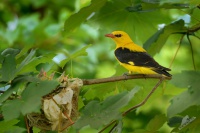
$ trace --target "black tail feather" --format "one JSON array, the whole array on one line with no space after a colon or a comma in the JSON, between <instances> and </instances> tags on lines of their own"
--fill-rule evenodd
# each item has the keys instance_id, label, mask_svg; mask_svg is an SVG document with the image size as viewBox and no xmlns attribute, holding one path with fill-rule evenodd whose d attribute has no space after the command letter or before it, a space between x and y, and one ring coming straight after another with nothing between
<instances>
[{"instance_id":1,"label":"black tail feather","mask_svg":"<svg viewBox=\"0 0 200 133\"><path fill-rule=\"evenodd\" d=\"M166 68L164 69L158 69L154 70L156 73L164 75L168 77L171 77L172 75L166 71L170 71L172 69Z\"/></svg>"}]
</instances>

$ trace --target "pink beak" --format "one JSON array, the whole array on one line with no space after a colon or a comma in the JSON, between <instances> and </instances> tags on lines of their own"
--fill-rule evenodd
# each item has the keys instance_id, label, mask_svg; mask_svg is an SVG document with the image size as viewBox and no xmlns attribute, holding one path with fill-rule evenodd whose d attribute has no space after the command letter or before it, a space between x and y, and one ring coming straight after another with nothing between
<instances>
[{"instance_id":1,"label":"pink beak","mask_svg":"<svg viewBox=\"0 0 200 133\"><path fill-rule=\"evenodd\" d=\"M107 37L114 38L116 37L112 34L106 34L105 36Z\"/></svg>"}]
</instances>

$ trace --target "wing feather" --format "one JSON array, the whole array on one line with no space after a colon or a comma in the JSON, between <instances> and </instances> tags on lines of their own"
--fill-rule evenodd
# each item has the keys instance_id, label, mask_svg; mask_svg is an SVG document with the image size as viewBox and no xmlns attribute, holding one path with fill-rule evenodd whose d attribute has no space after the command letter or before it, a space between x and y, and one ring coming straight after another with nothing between
<instances>
[{"instance_id":1,"label":"wing feather","mask_svg":"<svg viewBox=\"0 0 200 133\"><path fill-rule=\"evenodd\" d=\"M157 63L149 54L145 52L140 52L134 51L128 50L130 49L120 47L115 50L115 55L118 60L122 63L123 63L136 66L146 67L150 68L154 71L158 73L163 74L169 76L171 75L166 71L170 71L170 69L162 66Z\"/></svg>"}]
</instances>

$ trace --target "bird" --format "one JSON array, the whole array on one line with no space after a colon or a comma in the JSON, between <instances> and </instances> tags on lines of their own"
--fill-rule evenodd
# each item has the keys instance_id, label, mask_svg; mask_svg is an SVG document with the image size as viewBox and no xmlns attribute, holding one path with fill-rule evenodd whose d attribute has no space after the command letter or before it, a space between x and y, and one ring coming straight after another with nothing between
<instances>
[{"instance_id":1,"label":"bird","mask_svg":"<svg viewBox=\"0 0 200 133\"><path fill-rule=\"evenodd\" d=\"M111 38L115 42L116 46L114 53L116 58L120 64L122 66L128 70L130 75L133 71L134 72L146 75L151 74L159 74L163 75L167 77L171 77L172 75L167 71L171 71L171 69L166 67L162 66L153 59L147 52L147 51L140 46L134 43L130 37L126 32L122 31L113 31L112 33L104 35L107 37Z\"/></svg>"}]
</instances>

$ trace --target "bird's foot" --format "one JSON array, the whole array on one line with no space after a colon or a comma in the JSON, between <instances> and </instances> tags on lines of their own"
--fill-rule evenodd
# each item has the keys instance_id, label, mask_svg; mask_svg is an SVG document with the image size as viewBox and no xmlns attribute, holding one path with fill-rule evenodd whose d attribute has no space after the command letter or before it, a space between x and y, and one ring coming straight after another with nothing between
<instances>
[{"instance_id":1,"label":"bird's foot","mask_svg":"<svg viewBox=\"0 0 200 133\"><path fill-rule=\"evenodd\" d=\"M123 73L123 75L125 78L126 80L128 76L132 74L131 73L130 71L128 72Z\"/></svg>"},{"instance_id":2,"label":"bird's foot","mask_svg":"<svg viewBox=\"0 0 200 133\"><path fill-rule=\"evenodd\" d=\"M127 76L131 74L127 72L122 74L124 75L122 76Z\"/></svg>"}]
</instances>

